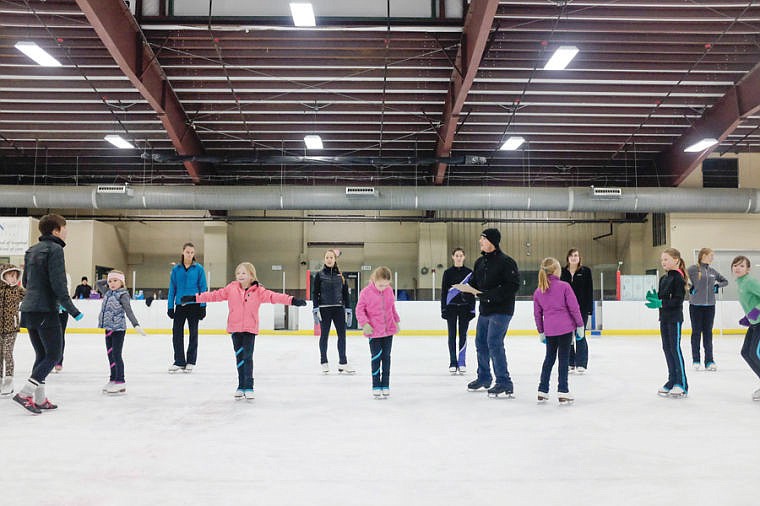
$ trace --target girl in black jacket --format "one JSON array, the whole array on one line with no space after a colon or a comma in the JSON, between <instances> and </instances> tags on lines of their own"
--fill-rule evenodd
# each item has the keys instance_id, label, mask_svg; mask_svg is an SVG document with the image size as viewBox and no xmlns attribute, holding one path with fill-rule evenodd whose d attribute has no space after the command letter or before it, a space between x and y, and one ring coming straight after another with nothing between
<instances>
[{"instance_id":1,"label":"girl in black jacket","mask_svg":"<svg viewBox=\"0 0 760 506\"><path fill-rule=\"evenodd\" d=\"M351 325L353 316L349 301L348 286L336 262L337 255L334 250L330 249L325 252L323 269L316 274L312 286L313 313L315 324L320 325L321 333L319 343L321 365L323 373L327 374L329 370L327 354L328 337L331 326L334 322L338 340L337 344L339 356L338 372L351 374L356 371L348 362L346 354L346 327Z\"/></svg>"},{"instance_id":2,"label":"girl in black jacket","mask_svg":"<svg viewBox=\"0 0 760 506\"><path fill-rule=\"evenodd\" d=\"M578 302L585 328L593 311L593 280L591 268L582 265L579 250L574 248L569 250L566 256L566 266L562 269L560 279L570 284ZM586 372L588 365L588 343L585 336L580 338L577 336L570 348L569 363L569 371L581 374Z\"/></svg>"},{"instance_id":3,"label":"girl in black jacket","mask_svg":"<svg viewBox=\"0 0 760 506\"><path fill-rule=\"evenodd\" d=\"M453 250L451 255L454 265L446 270L443 275L441 290L441 317L447 321L448 327L448 347L450 359L449 373L454 374L466 374L466 356L467 334L470 320L475 317L475 298L472 294L450 291L452 285L462 283L467 276L471 275L472 270L464 266L465 254L463 249L458 247ZM457 329L459 333L459 347L456 346Z\"/></svg>"}]
</instances>

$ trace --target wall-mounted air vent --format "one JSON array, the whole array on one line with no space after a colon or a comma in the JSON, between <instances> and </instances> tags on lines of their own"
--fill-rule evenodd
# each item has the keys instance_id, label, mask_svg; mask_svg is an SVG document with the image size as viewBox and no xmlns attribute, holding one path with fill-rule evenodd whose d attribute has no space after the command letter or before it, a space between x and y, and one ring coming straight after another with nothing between
<instances>
[{"instance_id":1,"label":"wall-mounted air vent","mask_svg":"<svg viewBox=\"0 0 760 506\"><path fill-rule=\"evenodd\" d=\"M378 195L374 187L345 187L345 193L347 197L375 197Z\"/></svg>"},{"instance_id":2,"label":"wall-mounted air vent","mask_svg":"<svg viewBox=\"0 0 760 506\"><path fill-rule=\"evenodd\" d=\"M622 188L602 187L592 187L592 199L620 199L622 196Z\"/></svg>"},{"instance_id":3,"label":"wall-mounted air vent","mask_svg":"<svg viewBox=\"0 0 760 506\"><path fill-rule=\"evenodd\" d=\"M133 191L133 190L126 185L98 185L96 191L97 194L109 194L124 195L131 196Z\"/></svg>"}]
</instances>

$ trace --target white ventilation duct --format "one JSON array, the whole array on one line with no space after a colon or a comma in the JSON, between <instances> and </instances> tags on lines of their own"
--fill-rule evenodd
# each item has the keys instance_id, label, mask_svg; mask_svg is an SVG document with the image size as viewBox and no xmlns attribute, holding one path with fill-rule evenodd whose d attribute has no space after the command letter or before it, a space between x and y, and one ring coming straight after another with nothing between
<instances>
[{"instance_id":1,"label":"white ventilation duct","mask_svg":"<svg viewBox=\"0 0 760 506\"><path fill-rule=\"evenodd\" d=\"M171 209L194 210L491 210L575 211L582 212L630 212L759 213L760 190L750 189L644 188L621 188L620 195L608 200L595 198L592 189L587 187L544 188L461 186L455 187L405 187L385 186L373 187L374 198L350 198L343 186L130 186L127 193L98 193L97 186L56 186L0 185L0 207L18 208L89 209Z\"/></svg>"}]
</instances>

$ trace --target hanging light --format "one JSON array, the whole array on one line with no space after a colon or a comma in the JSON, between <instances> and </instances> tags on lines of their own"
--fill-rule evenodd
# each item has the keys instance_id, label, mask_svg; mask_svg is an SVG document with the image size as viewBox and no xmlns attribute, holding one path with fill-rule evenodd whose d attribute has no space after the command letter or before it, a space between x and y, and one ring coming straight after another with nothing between
<instances>
[{"instance_id":1,"label":"hanging light","mask_svg":"<svg viewBox=\"0 0 760 506\"><path fill-rule=\"evenodd\" d=\"M63 65L45 50L38 46L35 42L27 41L20 41L15 44L15 48L23 53L33 60L39 65L47 67L59 67Z\"/></svg>"},{"instance_id":2,"label":"hanging light","mask_svg":"<svg viewBox=\"0 0 760 506\"><path fill-rule=\"evenodd\" d=\"M105 135L104 139L115 146L121 149L136 149L134 145L133 145L128 141L118 135Z\"/></svg>"},{"instance_id":3,"label":"hanging light","mask_svg":"<svg viewBox=\"0 0 760 506\"><path fill-rule=\"evenodd\" d=\"M700 152L718 144L718 140L714 138L704 138L699 141L685 148L683 152Z\"/></svg>"},{"instance_id":4,"label":"hanging light","mask_svg":"<svg viewBox=\"0 0 760 506\"><path fill-rule=\"evenodd\" d=\"M505 151L513 151L519 148L525 141L524 137L518 136L512 136L505 141L500 148L500 150Z\"/></svg>"},{"instance_id":5,"label":"hanging light","mask_svg":"<svg viewBox=\"0 0 760 506\"><path fill-rule=\"evenodd\" d=\"M562 70L566 68L568 64L572 61L579 51L578 47L572 46L561 46L555 50L555 51L551 58L549 59L544 68L546 70Z\"/></svg>"},{"instance_id":6,"label":"hanging light","mask_svg":"<svg viewBox=\"0 0 760 506\"><path fill-rule=\"evenodd\" d=\"M307 149L319 150L323 149L323 145L321 137L318 135L307 135L303 137Z\"/></svg>"},{"instance_id":7,"label":"hanging light","mask_svg":"<svg viewBox=\"0 0 760 506\"><path fill-rule=\"evenodd\" d=\"M310 27L316 26L315 18L312 3L290 3L290 8L293 20L295 26Z\"/></svg>"}]
</instances>

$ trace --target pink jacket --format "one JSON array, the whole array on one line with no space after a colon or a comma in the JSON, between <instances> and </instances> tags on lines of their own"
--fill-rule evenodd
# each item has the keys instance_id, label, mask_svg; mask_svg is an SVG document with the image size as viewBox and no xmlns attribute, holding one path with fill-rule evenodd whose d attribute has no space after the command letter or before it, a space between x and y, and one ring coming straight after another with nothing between
<instances>
[{"instance_id":1,"label":"pink jacket","mask_svg":"<svg viewBox=\"0 0 760 506\"><path fill-rule=\"evenodd\" d=\"M233 281L223 288L214 291L206 292L196 295L196 301L200 303L227 301L229 309L226 332L249 332L255 334L259 334L259 308L262 303L285 304L289 306L294 298L290 295L274 292L266 289L257 283L255 283L245 291L238 281Z\"/></svg>"},{"instance_id":2,"label":"pink jacket","mask_svg":"<svg viewBox=\"0 0 760 506\"><path fill-rule=\"evenodd\" d=\"M397 323L400 319L395 307L395 299L391 287L387 288L381 292L376 287L372 281L360 292L355 312L359 328L363 327L368 322L373 328L372 334L366 337L375 338L390 336L398 332L398 328Z\"/></svg>"}]
</instances>

